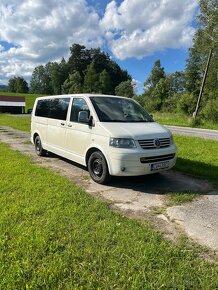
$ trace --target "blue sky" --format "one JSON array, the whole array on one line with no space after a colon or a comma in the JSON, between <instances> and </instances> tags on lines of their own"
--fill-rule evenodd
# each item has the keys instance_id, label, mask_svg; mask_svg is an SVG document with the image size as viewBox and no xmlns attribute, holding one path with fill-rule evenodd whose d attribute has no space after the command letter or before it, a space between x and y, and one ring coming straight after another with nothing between
<instances>
[{"instance_id":1,"label":"blue sky","mask_svg":"<svg viewBox=\"0 0 218 290\"><path fill-rule=\"evenodd\" d=\"M63 56L67 59L69 55L69 47L74 43L83 44L87 47L99 47L110 55L123 69L127 69L129 73L136 82L141 93L143 83L148 76L155 60L160 59L167 73L184 69L188 49L192 44L192 40L195 30L195 19L198 8L198 0L121 0L117 1L95 0L1 0L0 9L0 84L7 84L9 78L16 76L22 76L29 81L33 70L37 65L44 64L50 61L59 61Z\"/></svg>"}]
</instances>

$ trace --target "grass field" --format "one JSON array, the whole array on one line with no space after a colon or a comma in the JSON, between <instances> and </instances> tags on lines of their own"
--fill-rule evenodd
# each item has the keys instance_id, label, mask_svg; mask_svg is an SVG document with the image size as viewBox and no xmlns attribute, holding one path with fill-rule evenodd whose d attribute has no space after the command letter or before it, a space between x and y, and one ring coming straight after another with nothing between
<instances>
[{"instance_id":1,"label":"grass field","mask_svg":"<svg viewBox=\"0 0 218 290\"><path fill-rule=\"evenodd\" d=\"M140 289L216 289L218 282L218 266L198 258L197 249L189 247L183 240L176 246L165 240L147 225L126 218L111 211L107 205L92 198L81 189L71 183L67 179L34 164L26 157L15 151L10 151L6 145L0 143L0 205L0 289Z\"/></svg>"},{"instance_id":2,"label":"grass field","mask_svg":"<svg viewBox=\"0 0 218 290\"><path fill-rule=\"evenodd\" d=\"M10 126L11 127L15 129L17 129L23 131L30 131L31 123L31 118L30 116L20 115L19 117L8 114L0 114L0 125Z\"/></svg>"},{"instance_id":3,"label":"grass field","mask_svg":"<svg viewBox=\"0 0 218 290\"><path fill-rule=\"evenodd\" d=\"M175 169L188 174L198 177L202 179L206 179L212 182L216 185L218 185L218 142L214 140L204 139L196 137L181 136L175 135L174 140L178 147L178 157Z\"/></svg>"}]
</instances>

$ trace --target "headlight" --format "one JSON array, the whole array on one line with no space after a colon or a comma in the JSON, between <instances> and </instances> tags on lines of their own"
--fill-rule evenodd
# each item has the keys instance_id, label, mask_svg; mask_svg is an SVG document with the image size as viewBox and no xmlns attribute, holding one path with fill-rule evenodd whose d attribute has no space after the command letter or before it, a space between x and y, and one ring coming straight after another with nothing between
<instances>
[{"instance_id":1,"label":"headlight","mask_svg":"<svg viewBox=\"0 0 218 290\"><path fill-rule=\"evenodd\" d=\"M175 144L174 143L173 135L170 136L171 144Z\"/></svg>"},{"instance_id":2,"label":"headlight","mask_svg":"<svg viewBox=\"0 0 218 290\"><path fill-rule=\"evenodd\" d=\"M110 142L109 145L113 147L122 148L135 148L136 146L135 141L133 139L125 138L110 138Z\"/></svg>"}]
</instances>

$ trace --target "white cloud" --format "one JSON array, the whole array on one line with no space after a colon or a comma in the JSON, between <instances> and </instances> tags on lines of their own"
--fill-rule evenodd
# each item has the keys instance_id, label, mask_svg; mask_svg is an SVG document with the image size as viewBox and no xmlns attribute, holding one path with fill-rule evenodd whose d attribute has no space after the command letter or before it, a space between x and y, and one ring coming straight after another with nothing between
<instances>
[{"instance_id":1,"label":"white cloud","mask_svg":"<svg viewBox=\"0 0 218 290\"><path fill-rule=\"evenodd\" d=\"M49 61L57 60L64 56L66 57L69 52L69 47L74 43L80 43L89 46L97 47L102 45L102 39L99 26L99 17L97 13L87 5L86 0L27 0L23 1L17 0L1 0L0 9L0 39L6 42L14 44L16 46L4 51L2 44L0 48L0 84L13 75L22 75L28 78L36 65L43 64Z\"/></svg>"},{"instance_id":2,"label":"white cloud","mask_svg":"<svg viewBox=\"0 0 218 290\"><path fill-rule=\"evenodd\" d=\"M3 47L0 43L0 51L1 53L4 49L4 45Z\"/></svg>"},{"instance_id":3,"label":"white cloud","mask_svg":"<svg viewBox=\"0 0 218 290\"><path fill-rule=\"evenodd\" d=\"M69 53L69 47L74 43L84 44L88 47L102 47L106 45L118 59L124 59L130 57L135 57L139 58L167 48L177 48L188 47L191 43L194 30L190 23L197 5L197 0L123 0L119 6L114 0L108 4L101 20L97 10L87 4L89 0L1 0L0 5L0 40L5 41L0 43L0 83L5 83L8 78L14 75L21 75L28 79L36 66L51 61L59 60L63 56L67 57ZM8 49L3 42L11 43L13 47ZM101 0L96 0L95 7Z\"/></svg>"},{"instance_id":4,"label":"white cloud","mask_svg":"<svg viewBox=\"0 0 218 290\"><path fill-rule=\"evenodd\" d=\"M194 29L190 23L198 5L197 0L151 0L125 0L118 6L114 0L107 5L104 17L101 21L101 26L104 31L113 54L120 59L124 59L130 57L136 57L140 58L144 56L150 55L157 51L158 51L168 48L185 48L191 45Z\"/></svg>"}]
</instances>

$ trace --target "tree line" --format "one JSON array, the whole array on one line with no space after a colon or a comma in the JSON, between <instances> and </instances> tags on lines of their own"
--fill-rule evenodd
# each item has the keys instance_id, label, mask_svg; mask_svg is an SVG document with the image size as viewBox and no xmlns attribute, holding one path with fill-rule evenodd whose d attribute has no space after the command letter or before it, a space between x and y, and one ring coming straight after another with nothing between
<instances>
[{"instance_id":1,"label":"tree line","mask_svg":"<svg viewBox=\"0 0 218 290\"><path fill-rule=\"evenodd\" d=\"M45 66L41 65L34 69L30 83L30 92L42 94L66 94L81 93L83 92L90 93L115 94L119 86L123 82L131 83L131 77L127 71L121 69L117 63L110 59L109 55L97 48L88 49L84 46L79 44L73 44L70 48L70 56L67 62L63 57L60 63L56 62L48 62Z\"/></svg>"},{"instance_id":2,"label":"tree line","mask_svg":"<svg viewBox=\"0 0 218 290\"><path fill-rule=\"evenodd\" d=\"M184 71L180 72L175 72L171 74L166 74L159 60L155 62L150 75L144 83L144 93L137 98L148 110L153 111L182 112L191 116L195 110L206 65L210 53L211 53L211 57L208 71L199 110L199 118L197 121L203 118L214 122L218 122L218 11L217 0L199 0L201 14L198 17L198 28L194 36L193 45L189 50L189 55L186 61L186 66Z\"/></svg>"},{"instance_id":3,"label":"tree line","mask_svg":"<svg viewBox=\"0 0 218 290\"><path fill-rule=\"evenodd\" d=\"M209 52L211 51L212 55L207 76L199 111L201 117L217 122L218 118L218 46L217 42L218 38L218 15L217 0L200 0L200 13L198 17L198 27L194 36L193 45L189 50L189 54L186 63L185 71L178 71L170 74L166 74L164 67L161 66L161 60L156 60L149 76L144 83L144 91L140 96L136 96L134 90L134 85L131 77L126 70L122 70L118 64L109 57L109 55L97 48L88 49L84 46L79 44L73 44L70 48L70 56L67 62L64 58L59 62L49 62L45 65L37 66L33 71L29 90L31 93L46 94L57 94L80 93L84 92L91 93L113 94L136 98L150 112L158 111L177 112L177 110L191 116L195 109ZM9 91L20 92L26 92L28 88L26 81L21 77L16 77L9 80Z\"/></svg>"}]
</instances>

